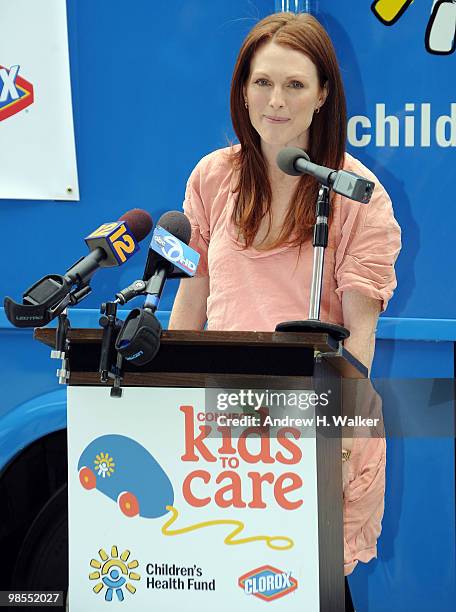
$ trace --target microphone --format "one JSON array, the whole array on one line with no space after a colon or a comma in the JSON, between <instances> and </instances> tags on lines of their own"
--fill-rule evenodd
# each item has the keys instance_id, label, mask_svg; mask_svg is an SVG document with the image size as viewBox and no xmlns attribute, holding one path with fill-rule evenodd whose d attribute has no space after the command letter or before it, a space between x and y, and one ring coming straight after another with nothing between
<instances>
[{"instance_id":1,"label":"microphone","mask_svg":"<svg viewBox=\"0 0 456 612\"><path fill-rule=\"evenodd\" d=\"M148 296L145 306L155 311L165 282L168 278L184 278L195 274L199 260L199 253L187 246L191 236L191 227L188 218L182 213L178 211L170 211L161 216L153 233L144 270L143 279L136 281L126 288L116 294L116 298L122 305L138 295L144 294Z\"/></svg>"},{"instance_id":2,"label":"microphone","mask_svg":"<svg viewBox=\"0 0 456 612\"><path fill-rule=\"evenodd\" d=\"M184 259L184 245L188 245L191 235L191 226L189 221L185 214L179 211L170 211L163 214L158 221L152 238L144 271L143 280L148 281L155 273L159 267L164 266L168 269L170 278L175 278L184 277L188 274L177 266L172 265ZM158 228L162 228L166 233L160 232Z\"/></svg>"},{"instance_id":3,"label":"microphone","mask_svg":"<svg viewBox=\"0 0 456 612\"><path fill-rule=\"evenodd\" d=\"M115 347L125 360L136 365L144 365L151 361L158 352L160 344L161 326L154 314L157 308L167 279L191 276L195 273L199 259L199 254L188 246L191 235L191 226L187 217L179 211L170 211L161 216L154 231L149 250L142 281L136 281L124 290L116 294L117 300L122 304L139 294L146 294L146 298L143 308L135 308L129 313L117 337Z\"/></svg>"},{"instance_id":4,"label":"microphone","mask_svg":"<svg viewBox=\"0 0 456 612\"><path fill-rule=\"evenodd\" d=\"M143 278L147 283L145 291L147 295L144 307L150 308L154 313L158 306L167 278L181 278L189 275L179 264L186 262L188 267L190 260L184 256L184 247L188 245L191 235L191 227L190 222L183 212L175 211L170 211L161 216L152 237L147 259ZM188 272L196 272L196 266ZM199 257L199 253L193 252ZM165 231L160 232L160 228Z\"/></svg>"},{"instance_id":5,"label":"microphone","mask_svg":"<svg viewBox=\"0 0 456 612\"><path fill-rule=\"evenodd\" d=\"M322 184L330 188L335 192L347 198L367 204L370 200L375 186L375 183L351 172L343 170L335 170L312 163L309 157L305 151L296 147L289 147L281 150L277 156L277 164L284 173L294 176L299 176L303 174L308 174L314 177Z\"/></svg>"},{"instance_id":6,"label":"microphone","mask_svg":"<svg viewBox=\"0 0 456 612\"><path fill-rule=\"evenodd\" d=\"M152 218L146 211L139 209L132 209L120 217L118 221L103 224L88 236L85 241L91 253L83 257L68 270L65 274L74 282L85 284L99 267L112 267L121 265L139 250L138 242L142 240L149 234L152 227Z\"/></svg>"},{"instance_id":7,"label":"microphone","mask_svg":"<svg viewBox=\"0 0 456 612\"><path fill-rule=\"evenodd\" d=\"M118 221L101 225L85 239L90 253L80 259L68 269L64 275L52 274L43 277L23 293L23 304L16 303L11 297L5 297L4 304L6 315L10 322L17 327L39 327L45 325L58 315L69 305L76 305L92 291L89 283L94 272L101 267L111 267L121 265L139 250L138 244L150 231L152 227L152 219L146 211L139 209L134 209L124 214Z\"/></svg>"}]
</instances>

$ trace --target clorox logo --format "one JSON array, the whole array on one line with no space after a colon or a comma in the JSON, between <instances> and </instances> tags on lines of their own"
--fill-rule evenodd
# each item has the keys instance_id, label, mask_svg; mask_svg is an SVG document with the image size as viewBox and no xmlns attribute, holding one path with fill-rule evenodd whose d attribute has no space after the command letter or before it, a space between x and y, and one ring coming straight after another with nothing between
<instances>
[{"instance_id":1,"label":"clorox logo","mask_svg":"<svg viewBox=\"0 0 456 612\"><path fill-rule=\"evenodd\" d=\"M34 101L34 92L33 85L18 74L20 67L19 65L13 65L8 69L0 64L0 121L4 120L16 114L31 105Z\"/></svg>"},{"instance_id":2,"label":"clorox logo","mask_svg":"<svg viewBox=\"0 0 456 612\"><path fill-rule=\"evenodd\" d=\"M297 589L298 583L296 579L291 577L291 571L287 572L282 571L269 565L264 565L245 574L239 578L238 584L244 590L245 594L254 596L265 601L272 601L285 596Z\"/></svg>"}]
</instances>

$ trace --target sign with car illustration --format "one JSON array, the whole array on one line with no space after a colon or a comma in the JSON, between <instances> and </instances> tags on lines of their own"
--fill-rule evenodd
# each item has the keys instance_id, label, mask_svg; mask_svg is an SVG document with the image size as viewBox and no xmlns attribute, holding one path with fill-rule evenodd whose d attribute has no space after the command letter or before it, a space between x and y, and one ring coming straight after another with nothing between
<instances>
[{"instance_id":1,"label":"sign with car illustration","mask_svg":"<svg viewBox=\"0 0 456 612\"><path fill-rule=\"evenodd\" d=\"M273 602L276 609L288 612L317 609L319 596L316 470L314 437L300 437L298 430L288 437L279 432L266 443L251 420L242 432L234 432L226 425L228 414L224 413L224 425L218 428L215 412L205 408L205 389L124 388L122 398L111 398L108 389L100 387L68 387L70 601L72 611L97 611L119 605L124 610L184 610L194 612L213 607L220 612L231 612L234 606L245 612Z\"/></svg>"}]
</instances>

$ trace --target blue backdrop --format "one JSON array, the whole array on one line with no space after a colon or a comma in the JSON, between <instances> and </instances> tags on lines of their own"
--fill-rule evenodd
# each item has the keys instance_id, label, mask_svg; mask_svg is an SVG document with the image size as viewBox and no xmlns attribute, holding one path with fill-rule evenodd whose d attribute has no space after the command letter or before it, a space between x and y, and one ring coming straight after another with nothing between
<instances>
[{"instance_id":1,"label":"blue backdrop","mask_svg":"<svg viewBox=\"0 0 456 612\"><path fill-rule=\"evenodd\" d=\"M68 19L72 88L81 201L77 203L32 201L0 201L4 246L0 293L19 298L23 290L44 274L63 271L86 251L82 238L102 222L114 220L133 206L148 209L156 220L166 210L181 208L186 180L195 163L209 151L224 146L234 137L229 119L229 86L233 65L242 39L257 20L274 11L273 0L233 0L229 3L200 0L177 2L138 0L127 4L118 0L68 0ZM392 26L386 26L372 13L369 0L348 4L322 0L306 3L327 28L335 44L346 87L350 120L348 150L371 168L390 193L403 234L403 248L397 264L398 290L380 324L374 375L395 377L454 376L453 344L455 337L452 234L456 213L450 198L456 146L456 104L453 81L456 54L436 55L426 51L424 37L433 2L414 2ZM351 580L357 610L452 610L456 600L454 532L454 440L391 440L388 445L388 485L384 526L378 560L357 569ZM0 416L22 428L16 406L55 389L54 364L48 361L48 350L33 343L29 331L12 330L0 311L0 336L2 343L2 393ZM146 247L123 268L101 272L94 277L92 294L83 305L92 312L74 311L73 326L96 324L98 305L142 274ZM160 307L169 311L177 283L170 282ZM64 426L64 417L49 424L47 431ZM7 431L12 449L14 429ZM18 433L17 448L24 444Z\"/></svg>"}]
</instances>

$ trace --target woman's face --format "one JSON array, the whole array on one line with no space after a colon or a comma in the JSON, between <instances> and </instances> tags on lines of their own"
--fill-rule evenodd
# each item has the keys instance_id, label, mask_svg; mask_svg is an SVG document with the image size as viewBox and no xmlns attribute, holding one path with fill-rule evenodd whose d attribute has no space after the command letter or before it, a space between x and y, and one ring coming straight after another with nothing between
<instances>
[{"instance_id":1,"label":"woman's face","mask_svg":"<svg viewBox=\"0 0 456 612\"><path fill-rule=\"evenodd\" d=\"M244 90L251 122L261 138L262 143L275 147L296 146L306 149L308 145L308 132L315 110L323 105L327 95L327 88L320 88L316 66L305 54L290 48L271 42L262 45L252 58L249 77Z\"/></svg>"}]
</instances>

